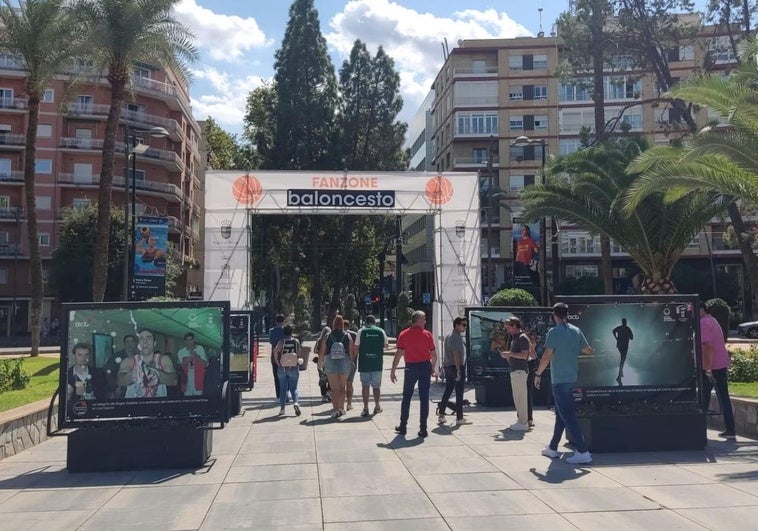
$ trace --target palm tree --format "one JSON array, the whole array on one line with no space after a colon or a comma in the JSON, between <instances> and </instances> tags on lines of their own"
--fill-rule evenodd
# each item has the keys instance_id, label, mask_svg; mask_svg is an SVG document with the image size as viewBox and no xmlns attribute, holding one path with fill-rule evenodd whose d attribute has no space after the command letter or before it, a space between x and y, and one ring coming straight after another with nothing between
<instances>
[{"instance_id":1,"label":"palm tree","mask_svg":"<svg viewBox=\"0 0 758 531\"><path fill-rule=\"evenodd\" d=\"M35 195L35 168L36 146L40 102L46 89L55 76L63 71L80 50L80 32L64 0L27 0L17 5L9 0L3 0L4 5L0 6L0 21L4 27L0 41L0 48L3 52L20 57L25 64L29 116L25 142L24 165L24 181L28 239L30 251L31 298L30 308L31 334L31 356L37 356L39 352L43 290L42 270L40 253Z\"/></svg>"},{"instance_id":2,"label":"palm tree","mask_svg":"<svg viewBox=\"0 0 758 531\"><path fill-rule=\"evenodd\" d=\"M675 291L670 275L683 250L706 222L726 207L714 193L686 197L674 202L665 202L661 194L653 194L642 201L629 214L623 211L623 199L626 191L638 176L624 171L626 164L647 148L646 141L637 137L609 140L599 146L586 149L563 157L552 166L553 172L569 173L571 182L565 182L553 175L546 184L527 187L522 192L521 196L524 207L523 217L530 219L546 216L553 216L615 241L625 250L640 268L645 279L642 288L643 293L667 293Z\"/></svg>"},{"instance_id":3,"label":"palm tree","mask_svg":"<svg viewBox=\"0 0 758 531\"><path fill-rule=\"evenodd\" d=\"M758 51L758 42L746 41L741 46L742 64L727 78L711 75L705 75L686 82L670 91L673 96L703 106L709 107L727 119L726 127L705 127L684 147L657 147L643 154L629 166L629 170L641 176L627 191L627 207L630 211L649 194L663 192L667 201L674 201L691 194L708 193L722 194L729 204L728 212L736 233L740 235L746 232L737 204L738 200L758 204L758 153L754 150L758 142L758 67L753 59ZM753 295L752 307L755 308L758 295L758 264L749 239L738 238Z\"/></svg>"},{"instance_id":4,"label":"palm tree","mask_svg":"<svg viewBox=\"0 0 758 531\"><path fill-rule=\"evenodd\" d=\"M111 101L105 130L98 200L98 230L93 259L93 301L103 301L106 284L112 183L117 131L135 62L143 62L158 65L173 72L185 81L188 77L187 64L197 60L198 55L192 41L193 37L188 28L176 21L172 14L172 8L180 0L82 0L77 4L78 15L88 29L90 40L90 49L96 64L107 70L107 79L110 85Z\"/></svg>"}]
</instances>

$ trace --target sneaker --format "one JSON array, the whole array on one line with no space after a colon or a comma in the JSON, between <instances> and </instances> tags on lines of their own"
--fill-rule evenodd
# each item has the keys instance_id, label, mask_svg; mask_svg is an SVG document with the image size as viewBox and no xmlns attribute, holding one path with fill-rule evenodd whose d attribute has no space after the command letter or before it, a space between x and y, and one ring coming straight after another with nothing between
<instances>
[{"instance_id":1,"label":"sneaker","mask_svg":"<svg viewBox=\"0 0 758 531\"><path fill-rule=\"evenodd\" d=\"M566 459L566 462L570 464L587 464L592 462L592 457L589 451L584 452L576 452L573 456Z\"/></svg>"},{"instance_id":2,"label":"sneaker","mask_svg":"<svg viewBox=\"0 0 758 531\"><path fill-rule=\"evenodd\" d=\"M522 424L517 422L508 427L510 428L509 429L513 431L524 432L529 431L529 425L527 424Z\"/></svg>"},{"instance_id":3,"label":"sneaker","mask_svg":"<svg viewBox=\"0 0 758 531\"><path fill-rule=\"evenodd\" d=\"M456 424L457 426L464 425L468 425L472 424L472 421L465 417L461 418L456 419Z\"/></svg>"},{"instance_id":4,"label":"sneaker","mask_svg":"<svg viewBox=\"0 0 758 531\"><path fill-rule=\"evenodd\" d=\"M399 425L395 427L395 433L396 433L400 435L406 435L407 431L406 426L403 425Z\"/></svg>"},{"instance_id":5,"label":"sneaker","mask_svg":"<svg viewBox=\"0 0 758 531\"><path fill-rule=\"evenodd\" d=\"M541 455L551 458L559 458L562 454L556 450L554 450L548 446L549 447L545 447L541 452Z\"/></svg>"},{"instance_id":6,"label":"sneaker","mask_svg":"<svg viewBox=\"0 0 758 531\"><path fill-rule=\"evenodd\" d=\"M567 441L567 442L563 444L564 447L573 451L577 451L577 447L576 444L571 441Z\"/></svg>"},{"instance_id":7,"label":"sneaker","mask_svg":"<svg viewBox=\"0 0 758 531\"><path fill-rule=\"evenodd\" d=\"M347 404L346 409L347 411L348 409L348 411L353 409L352 405L351 404Z\"/></svg>"},{"instance_id":8,"label":"sneaker","mask_svg":"<svg viewBox=\"0 0 758 531\"><path fill-rule=\"evenodd\" d=\"M734 433L729 431L726 431L719 433L719 436L728 440L736 440L736 437Z\"/></svg>"},{"instance_id":9,"label":"sneaker","mask_svg":"<svg viewBox=\"0 0 758 531\"><path fill-rule=\"evenodd\" d=\"M330 418L335 419L339 417L340 415L339 411L337 410L333 410L330 415Z\"/></svg>"},{"instance_id":10,"label":"sneaker","mask_svg":"<svg viewBox=\"0 0 758 531\"><path fill-rule=\"evenodd\" d=\"M428 432L426 428L420 428L418 435L419 437L424 438L428 436Z\"/></svg>"},{"instance_id":11,"label":"sneaker","mask_svg":"<svg viewBox=\"0 0 758 531\"><path fill-rule=\"evenodd\" d=\"M368 417L369 415L369 410L366 408L364 408L361 413L360 416L363 417Z\"/></svg>"},{"instance_id":12,"label":"sneaker","mask_svg":"<svg viewBox=\"0 0 758 531\"><path fill-rule=\"evenodd\" d=\"M535 426L534 421L532 420L528 420L528 426L531 428Z\"/></svg>"},{"instance_id":13,"label":"sneaker","mask_svg":"<svg viewBox=\"0 0 758 531\"><path fill-rule=\"evenodd\" d=\"M438 417L438 423L441 424L445 424L446 422L446 416L443 414L439 414Z\"/></svg>"},{"instance_id":14,"label":"sneaker","mask_svg":"<svg viewBox=\"0 0 758 531\"><path fill-rule=\"evenodd\" d=\"M285 408L283 407L281 407L279 411L279 415L281 416L285 414Z\"/></svg>"},{"instance_id":15,"label":"sneaker","mask_svg":"<svg viewBox=\"0 0 758 531\"><path fill-rule=\"evenodd\" d=\"M375 415L380 413L384 410L383 409L381 406L376 406L374 409L373 414Z\"/></svg>"},{"instance_id":16,"label":"sneaker","mask_svg":"<svg viewBox=\"0 0 758 531\"><path fill-rule=\"evenodd\" d=\"M329 397L327 396L323 396L322 398L322 402L327 403L325 402L329 402L331 401Z\"/></svg>"},{"instance_id":17,"label":"sneaker","mask_svg":"<svg viewBox=\"0 0 758 531\"><path fill-rule=\"evenodd\" d=\"M298 403L295 403L293 407L294 407L294 409L296 416L300 416L301 414L301 410Z\"/></svg>"}]
</instances>

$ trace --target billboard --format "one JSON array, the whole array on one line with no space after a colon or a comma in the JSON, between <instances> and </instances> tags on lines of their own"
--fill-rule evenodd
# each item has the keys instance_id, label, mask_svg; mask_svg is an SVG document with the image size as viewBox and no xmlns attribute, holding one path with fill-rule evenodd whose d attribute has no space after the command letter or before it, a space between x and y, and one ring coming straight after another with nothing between
<instances>
[{"instance_id":1,"label":"billboard","mask_svg":"<svg viewBox=\"0 0 758 531\"><path fill-rule=\"evenodd\" d=\"M577 396L588 402L621 402L633 400L676 402L697 402L698 357L695 348L699 335L698 298L693 295L672 295L668 296L570 297L557 297L569 305L569 322L581 328L594 352L579 357L579 376Z\"/></svg>"},{"instance_id":2,"label":"billboard","mask_svg":"<svg viewBox=\"0 0 758 531\"><path fill-rule=\"evenodd\" d=\"M138 216L134 238L134 248L132 286L132 300L145 300L152 297L165 295L166 264L168 249L168 217L158 217Z\"/></svg>"},{"instance_id":3,"label":"billboard","mask_svg":"<svg viewBox=\"0 0 758 531\"><path fill-rule=\"evenodd\" d=\"M540 284L539 278L540 258L539 247L541 239L539 221L528 224L513 221L513 287L526 289L538 293Z\"/></svg>"},{"instance_id":4,"label":"billboard","mask_svg":"<svg viewBox=\"0 0 758 531\"><path fill-rule=\"evenodd\" d=\"M248 311L232 311L230 319L230 360L229 364L230 370L230 383L237 388L251 389L253 385L251 362L251 355L253 348L252 312Z\"/></svg>"},{"instance_id":5,"label":"billboard","mask_svg":"<svg viewBox=\"0 0 758 531\"><path fill-rule=\"evenodd\" d=\"M502 322L509 317L516 316L521 320L522 328L526 333L531 335L536 343L535 349L538 355L542 354L545 335L549 327L553 326L552 312L550 308L527 307L489 307L485 308L466 308L466 316L469 322L467 340L467 371L469 382L476 384L489 380L504 379L508 377L509 371L508 362L500 356L498 349L509 349L510 339Z\"/></svg>"},{"instance_id":6,"label":"billboard","mask_svg":"<svg viewBox=\"0 0 758 531\"><path fill-rule=\"evenodd\" d=\"M153 303L75 303L63 305L63 341L61 348L59 426L74 427L106 420L152 419L190 419L205 423L226 421L228 417L222 391L229 377L229 302L191 302Z\"/></svg>"}]
</instances>

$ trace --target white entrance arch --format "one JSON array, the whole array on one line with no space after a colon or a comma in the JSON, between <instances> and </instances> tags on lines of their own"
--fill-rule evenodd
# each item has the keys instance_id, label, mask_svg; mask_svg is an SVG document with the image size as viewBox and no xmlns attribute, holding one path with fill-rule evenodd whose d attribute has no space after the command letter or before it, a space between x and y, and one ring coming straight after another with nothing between
<instances>
[{"instance_id":1,"label":"white entrance arch","mask_svg":"<svg viewBox=\"0 0 758 531\"><path fill-rule=\"evenodd\" d=\"M465 315L464 306L480 306L481 283L479 205L479 180L475 173L365 172L256 171L247 173L236 171L210 171L206 173L205 214L205 250L203 295L206 300L229 300L233 309L250 308L248 222L250 214L327 215L359 214L382 215L425 214L434 218L434 273L435 287L433 332L441 355L441 339L452 330L453 318Z\"/></svg>"}]
</instances>

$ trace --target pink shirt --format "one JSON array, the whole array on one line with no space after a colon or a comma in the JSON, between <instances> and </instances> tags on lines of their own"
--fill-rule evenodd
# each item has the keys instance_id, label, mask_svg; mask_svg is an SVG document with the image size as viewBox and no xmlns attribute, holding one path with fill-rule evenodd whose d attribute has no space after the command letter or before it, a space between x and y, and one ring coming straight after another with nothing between
<instances>
[{"instance_id":1,"label":"pink shirt","mask_svg":"<svg viewBox=\"0 0 758 531\"><path fill-rule=\"evenodd\" d=\"M707 314L700 318L700 326L701 342L703 345L708 344L712 347L712 365L711 369L722 369L730 366L730 358L727 350L725 346L724 338L722 329L718 322L713 316Z\"/></svg>"}]
</instances>

